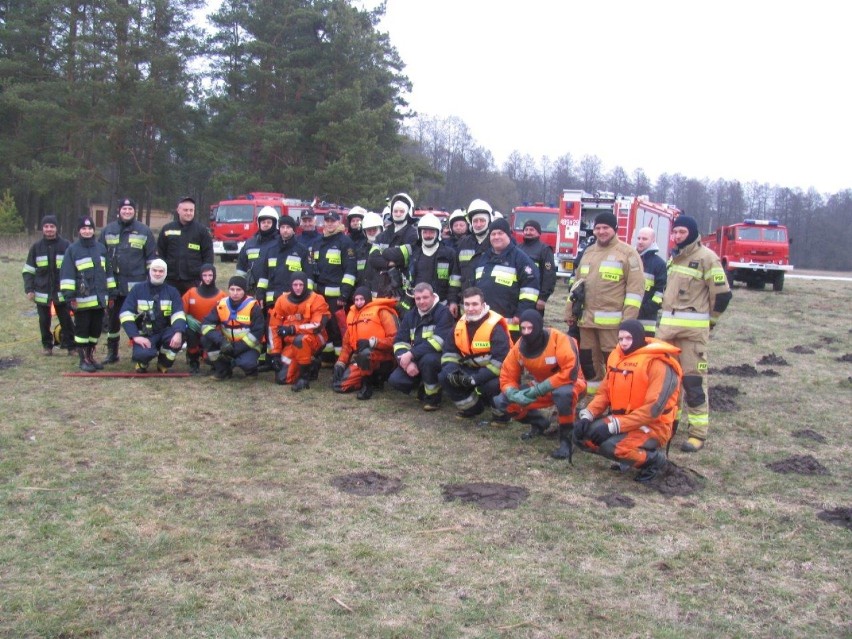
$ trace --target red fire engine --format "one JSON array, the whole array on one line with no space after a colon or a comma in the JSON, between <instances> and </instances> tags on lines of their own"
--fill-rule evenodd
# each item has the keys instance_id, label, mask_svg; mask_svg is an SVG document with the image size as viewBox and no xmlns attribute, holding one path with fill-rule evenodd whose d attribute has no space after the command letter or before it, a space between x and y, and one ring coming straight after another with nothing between
<instances>
[{"instance_id":1,"label":"red fire engine","mask_svg":"<svg viewBox=\"0 0 852 639\"><path fill-rule=\"evenodd\" d=\"M222 261L232 261L236 259L244 243L258 231L257 214L265 206L272 206L280 216L289 213L284 194L268 192L251 192L218 202L218 204L211 206L210 227L213 243L214 254L220 256Z\"/></svg>"},{"instance_id":2,"label":"red fire engine","mask_svg":"<svg viewBox=\"0 0 852 639\"><path fill-rule=\"evenodd\" d=\"M789 262L789 240L786 227L773 220L746 219L741 223L719 227L714 233L703 237L701 242L719 255L731 286L737 281L745 282L748 288L763 289L767 282L771 282L775 291L783 291L785 272L793 269Z\"/></svg>"},{"instance_id":3,"label":"red fire engine","mask_svg":"<svg viewBox=\"0 0 852 639\"><path fill-rule=\"evenodd\" d=\"M628 243L632 242L635 230L645 227L650 227L655 231L660 249L658 254L664 260L668 258L671 224L680 211L672 205L650 202L646 196L617 196L610 192L598 192L592 195L581 190L564 190L559 203L559 221L557 229L555 255L560 276L569 277L575 268L578 255L588 244L591 238L595 217L604 212L611 212L615 214L618 222L618 238Z\"/></svg>"},{"instance_id":4,"label":"red fire engine","mask_svg":"<svg viewBox=\"0 0 852 639\"><path fill-rule=\"evenodd\" d=\"M548 206L541 202L530 204L525 204L513 208L509 216L509 223L515 239L519 244L523 244L523 227L526 222L532 220L537 221L541 227L541 234L540 241L555 251L557 239L557 230L559 223L559 208Z\"/></svg>"}]
</instances>

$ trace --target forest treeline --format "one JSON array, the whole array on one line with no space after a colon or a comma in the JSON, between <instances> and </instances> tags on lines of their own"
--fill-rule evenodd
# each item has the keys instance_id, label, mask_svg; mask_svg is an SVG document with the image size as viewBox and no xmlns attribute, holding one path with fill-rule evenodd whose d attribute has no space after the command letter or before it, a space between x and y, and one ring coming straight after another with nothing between
<instances>
[{"instance_id":1,"label":"forest treeline","mask_svg":"<svg viewBox=\"0 0 852 639\"><path fill-rule=\"evenodd\" d=\"M26 228L32 230L47 211L58 215L66 233L75 218L94 203L111 205L126 194L135 198L143 212L172 208L179 195L193 195L203 209L223 197L253 190L281 191L290 196L358 204L381 210L388 195L403 189L413 194L419 204L452 210L482 196L503 212L522 202L556 202L565 187L648 195L655 201L672 203L696 217L704 230L747 217L774 218L791 228L793 262L800 267L852 270L852 189L830 194L766 184L691 178L678 173L647 176L642 169L607 168L597 156L534 159L519 149L498 167L490 151L476 141L462 119L413 114L404 98L411 87L398 52L378 26L385 6L367 11L342 0L224 0L204 29L194 23L194 14L205 5L202 0L0 0L0 194L8 189Z\"/></svg>"}]
</instances>

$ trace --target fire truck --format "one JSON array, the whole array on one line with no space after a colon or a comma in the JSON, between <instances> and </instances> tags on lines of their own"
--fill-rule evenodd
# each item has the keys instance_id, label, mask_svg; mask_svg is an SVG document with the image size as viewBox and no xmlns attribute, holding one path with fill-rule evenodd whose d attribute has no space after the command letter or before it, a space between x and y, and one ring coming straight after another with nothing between
<instances>
[{"instance_id":1,"label":"fire truck","mask_svg":"<svg viewBox=\"0 0 852 639\"><path fill-rule=\"evenodd\" d=\"M523 228L525 223L530 220L536 220L541 225L541 242L548 245L555 253L557 238L557 229L559 225L559 208L547 206L542 201L532 204L525 204L513 208L509 216L509 222L514 238L519 244L523 244Z\"/></svg>"},{"instance_id":2,"label":"fire truck","mask_svg":"<svg viewBox=\"0 0 852 639\"><path fill-rule=\"evenodd\" d=\"M258 231L257 215L264 206L271 206L278 211L279 217L288 213L287 201L283 193L263 192L251 192L218 202L211 207L210 220L210 228L213 241L214 254L219 256L223 262L235 261L244 243Z\"/></svg>"},{"instance_id":3,"label":"fire truck","mask_svg":"<svg viewBox=\"0 0 852 639\"><path fill-rule=\"evenodd\" d=\"M681 211L672 205L649 202L648 196L617 196L610 192L598 192L590 194L582 190L569 190L565 189L560 199L555 253L559 276L568 277L573 273L578 256L591 240L595 216L605 212L614 213L618 222L617 237L627 243L631 243L635 230L645 227L653 228L658 239L659 256L666 261L669 251L669 240L672 222Z\"/></svg>"},{"instance_id":4,"label":"fire truck","mask_svg":"<svg viewBox=\"0 0 852 639\"><path fill-rule=\"evenodd\" d=\"M789 262L789 240L786 227L773 220L746 219L743 222L717 228L715 233L702 237L702 243L719 255L731 286L737 281L745 282L748 288L763 289L767 282L771 282L774 291L783 291L785 272L793 270L793 266Z\"/></svg>"}]
</instances>

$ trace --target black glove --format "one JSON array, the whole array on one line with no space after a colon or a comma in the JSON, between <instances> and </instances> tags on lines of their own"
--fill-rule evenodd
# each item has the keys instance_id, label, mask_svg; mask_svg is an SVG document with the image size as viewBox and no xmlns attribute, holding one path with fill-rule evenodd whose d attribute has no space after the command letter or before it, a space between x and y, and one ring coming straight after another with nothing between
<instances>
[{"instance_id":1,"label":"black glove","mask_svg":"<svg viewBox=\"0 0 852 639\"><path fill-rule=\"evenodd\" d=\"M302 347L304 335L300 334L299 334L294 337L293 341L293 345L297 348L301 348Z\"/></svg>"},{"instance_id":2,"label":"black glove","mask_svg":"<svg viewBox=\"0 0 852 639\"><path fill-rule=\"evenodd\" d=\"M232 341L225 340L221 346L220 351L221 355L228 357L232 357L234 354L234 345Z\"/></svg>"},{"instance_id":3,"label":"black glove","mask_svg":"<svg viewBox=\"0 0 852 639\"><path fill-rule=\"evenodd\" d=\"M573 437L575 441L583 441L589 439L589 428L592 422L592 419L582 418L576 421L574 426Z\"/></svg>"},{"instance_id":4,"label":"black glove","mask_svg":"<svg viewBox=\"0 0 852 639\"><path fill-rule=\"evenodd\" d=\"M356 343L356 350L359 351L371 348L370 339L359 339Z\"/></svg>"},{"instance_id":5,"label":"black glove","mask_svg":"<svg viewBox=\"0 0 852 639\"><path fill-rule=\"evenodd\" d=\"M372 349L366 348L367 349L360 350L353 356L352 360L358 367L364 371L371 371L371 359Z\"/></svg>"},{"instance_id":6,"label":"black glove","mask_svg":"<svg viewBox=\"0 0 852 639\"><path fill-rule=\"evenodd\" d=\"M338 382L342 380L343 377L346 370L346 365L339 361L334 364L332 377L334 382Z\"/></svg>"},{"instance_id":7,"label":"black glove","mask_svg":"<svg viewBox=\"0 0 852 639\"><path fill-rule=\"evenodd\" d=\"M277 333L281 338L286 337L295 333L295 327L291 325L282 325L278 327Z\"/></svg>"},{"instance_id":8,"label":"black glove","mask_svg":"<svg viewBox=\"0 0 852 639\"><path fill-rule=\"evenodd\" d=\"M469 390L473 389L476 385L476 380L471 376L466 374L461 370L456 370L448 375L448 380L450 384L460 389Z\"/></svg>"},{"instance_id":9,"label":"black glove","mask_svg":"<svg viewBox=\"0 0 852 639\"><path fill-rule=\"evenodd\" d=\"M590 440L595 444L599 446L611 436L608 424L602 420L590 431L588 438Z\"/></svg>"},{"instance_id":10,"label":"black glove","mask_svg":"<svg viewBox=\"0 0 852 639\"><path fill-rule=\"evenodd\" d=\"M279 354L272 354L268 354L270 367L276 372L280 371L283 365Z\"/></svg>"}]
</instances>

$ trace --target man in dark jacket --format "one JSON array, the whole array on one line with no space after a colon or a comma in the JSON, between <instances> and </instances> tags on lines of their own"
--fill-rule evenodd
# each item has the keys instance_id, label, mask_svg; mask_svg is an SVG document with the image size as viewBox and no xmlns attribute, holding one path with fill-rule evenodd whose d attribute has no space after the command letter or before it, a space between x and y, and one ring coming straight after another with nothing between
<instances>
[{"instance_id":1,"label":"man in dark jacket","mask_svg":"<svg viewBox=\"0 0 852 639\"><path fill-rule=\"evenodd\" d=\"M39 324L44 355L52 355L55 344L51 328L51 302L54 307L60 323L61 335L61 347L68 350L68 354L72 355L75 347L73 334L74 328L69 309L60 290L60 278L59 274L65 252L69 245L69 241L59 236L57 220L54 215L45 215L41 222L42 238L31 246L22 272L24 283L24 290L29 300L35 302L39 319Z\"/></svg>"},{"instance_id":2,"label":"man in dark jacket","mask_svg":"<svg viewBox=\"0 0 852 639\"><path fill-rule=\"evenodd\" d=\"M657 316L661 306L667 282L667 269L665 261L658 254L659 248L655 240L655 231L649 227L645 227L636 232L636 248L642 260L645 284L645 290L638 317L645 329L647 336L651 337L655 336Z\"/></svg>"},{"instance_id":3,"label":"man in dark jacket","mask_svg":"<svg viewBox=\"0 0 852 639\"><path fill-rule=\"evenodd\" d=\"M185 197L177 204L177 219L163 226L158 237L158 254L166 262L168 270L168 282L179 290L181 295L200 281L200 269L203 264L212 264L214 260L212 240L208 229L195 219L195 201L189 197Z\"/></svg>"},{"instance_id":4,"label":"man in dark jacket","mask_svg":"<svg viewBox=\"0 0 852 639\"><path fill-rule=\"evenodd\" d=\"M523 228L524 241L519 247L533 262L538 267L540 278L540 288L539 297L535 308L544 316L546 304L555 289L557 274L553 250L546 244L541 241L541 226L538 221L530 219L525 222Z\"/></svg>"},{"instance_id":5,"label":"man in dark jacket","mask_svg":"<svg viewBox=\"0 0 852 639\"><path fill-rule=\"evenodd\" d=\"M148 280L134 286L125 300L120 313L122 327L133 344L132 358L135 363L135 372L145 373L151 360L157 357L157 369L159 373L166 373L172 366L178 352L180 352L187 329L186 317L181 297L176 288L166 283L167 271L166 263L160 259L156 259L151 262Z\"/></svg>"},{"instance_id":6,"label":"man in dark jacket","mask_svg":"<svg viewBox=\"0 0 852 639\"><path fill-rule=\"evenodd\" d=\"M413 292L415 307L406 313L401 322L393 347L398 366L392 373L388 381L391 387L407 394L417 388L425 411L433 411L439 408L441 401L441 387L438 377L441 370L441 359L445 344L452 341L455 322L447 307L442 303L430 284L423 282L416 285Z\"/></svg>"},{"instance_id":7,"label":"man in dark jacket","mask_svg":"<svg viewBox=\"0 0 852 639\"><path fill-rule=\"evenodd\" d=\"M156 255L157 245L150 228L136 219L135 203L130 198L124 198L119 202L117 219L105 226L100 235L99 240L106 248L116 282L116 297L113 305L108 311L107 356L103 363L114 363L119 361L119 349L121 322L119 317L125 300L133 286L146 281L148 268Z\"/></svg>"},{"instance_id":8,"label":"man in dark jacket","mask_svg":"<svg viewBox=\"0 0 852 639\"><path fill-rule=\"evenodd\" d=\"M246 377L256 377L258 372L258 362L265 325L263 313L257 300L246 293L247 283L243 276L234 276L229 280L228 297L223 298L202 322L202 345L213 367L215 380L220 381L232 377L234 367L240 367L244 372Z\"/></svg>"}]
</instances>

